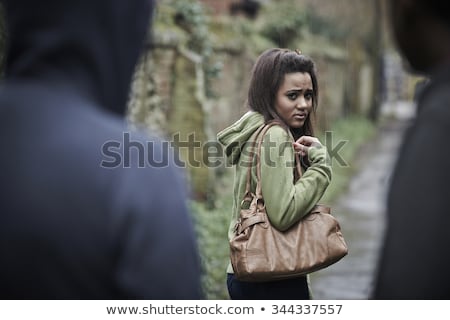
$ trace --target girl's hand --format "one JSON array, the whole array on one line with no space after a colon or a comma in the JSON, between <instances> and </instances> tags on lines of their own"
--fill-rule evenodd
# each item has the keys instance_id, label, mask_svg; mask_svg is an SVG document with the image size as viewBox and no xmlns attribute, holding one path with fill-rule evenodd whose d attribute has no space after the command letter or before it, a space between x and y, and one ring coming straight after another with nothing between
<instances>
[{"instance_id":1,"label":"girl's hand","mask_svg":"<svg viewBox=\"0 0 450 320\"><path fill-rule=\"evenodd\" d=\"M302 156L307 156L308 152L311 147L321 147L322 145L319 140L315 137L309 136L301 136L297 141L293 143L294 150L300 154Z\"/></svg>"}]
</instances>

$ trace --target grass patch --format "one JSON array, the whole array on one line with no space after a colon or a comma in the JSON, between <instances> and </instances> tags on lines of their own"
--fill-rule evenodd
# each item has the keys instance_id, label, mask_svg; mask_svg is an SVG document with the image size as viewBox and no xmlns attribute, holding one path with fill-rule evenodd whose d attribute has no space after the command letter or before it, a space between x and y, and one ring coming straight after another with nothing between
<instances>
[{"instance_id":1,"label":"grass patch","mask_svg":"<svg viewBox=\"0 0 450 320\"><path fill-rule=\"evenodd\" d=\"M353 116L336 121L329 133L322 133L319 137L320 141L327 146L332 156L332 162L333 174L331 183L320 202L331 204L336 201L339 195L346 191L351 177L357 168L353 163L361 146L371 138L375 132L375 125L367 119L363 117ZM338 156L333 156L333 148ZM340 143L345 143L339 150Z\"/></svg>"},{"instance_id":2,"label":"grass patch","mask_svg":"<svg viewBox=\"0 0 450 320\"><path fill-rule=\"evenodd\" d=\"M203 278L203 289L207 300L222 300L229 299L226 286L226 269L228 262L229 251L227 235L232 204L233 173L234 168L228 170L217 183L218 197L216 201L216 208L212 210L206 208L205 204L193 201L191 207L195 222L204 273ZM364 117L349 117L336 122L332 129L332 142L325 140L325 133L318 138L326 145L334 149L340 141L347 141L338 153L341 158L347 162L347 166L340 164L335 158L332 162L333 172L333 180L321 201L321 203L332 204L342 192L346 190L350 179L356 168L352 164L360 147L372 137L376 127Z\"/></svg>"},{"instance_id":3,"label":"grass patch","mask_svg":"<svg viewBox=\"0 0 450 320\"><path fill-rule=\"evenodd\" d=\"M191 209L194 217L200 250L203 270L203 289L206 299L213 300L222 300L229 299L226 284L226 270L229 254L228 237L227 233L231 215L233 186L233 169L229 169L221 179L217 187L219 196L216 201L216 209L207 209L206 204L195 201L191 201Z\"/></svg>"}]
</instances>

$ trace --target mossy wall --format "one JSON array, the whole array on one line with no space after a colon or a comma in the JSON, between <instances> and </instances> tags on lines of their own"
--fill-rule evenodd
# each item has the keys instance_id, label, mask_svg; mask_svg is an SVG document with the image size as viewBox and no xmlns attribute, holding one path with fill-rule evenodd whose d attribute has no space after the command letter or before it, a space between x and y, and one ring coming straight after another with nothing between
<instances>
[{"instance_id":1,"label":"mossy wall","mask_svg":"<svg viewBox=\"0 0 450 320\"><path fill-rule=\"evenodd\" d=\"M173 92L172 103L170 107L167 126L170 134L173 136L177 135L182 143L177 144L183 161L187 163L190 173L190 177L193 195L194 199L203 200L207 200L207 190L209 178L209 170L203 160L203 146L207 140L205 130L205 115L200 102L195 95L197 91L196 81L192 81L195 77L195 66L192 62L181 56L176 56L174 71L176 75L173 82Z\"/></svg>"}]
</instances>

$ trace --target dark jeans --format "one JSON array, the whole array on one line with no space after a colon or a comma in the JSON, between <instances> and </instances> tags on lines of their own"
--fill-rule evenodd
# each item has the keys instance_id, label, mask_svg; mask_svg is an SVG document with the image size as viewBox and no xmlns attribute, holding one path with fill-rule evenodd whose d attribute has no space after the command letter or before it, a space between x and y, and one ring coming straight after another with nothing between
<instances>
[{"instance_id":1,"label":"dark jeans","mask_svg":"<svg viewBox=\"0 0 450 320\"><path fill-rule=\"evenodd\" d=\"M233 274L227 274L227 285L229 294L231 299L236 300L278 300L282 299L289 300L310 300L310 295L306 276L292 279L267 282L246 282L237 280Z\"/></svg>"}]
</instances>

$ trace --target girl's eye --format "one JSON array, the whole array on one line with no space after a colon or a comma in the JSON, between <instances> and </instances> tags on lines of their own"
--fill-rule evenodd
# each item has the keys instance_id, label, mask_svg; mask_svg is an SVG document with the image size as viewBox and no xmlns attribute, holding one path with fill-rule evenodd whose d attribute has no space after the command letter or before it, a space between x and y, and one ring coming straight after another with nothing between
<instances>
[{"instance_id":1,"label":"girl's eye","mask_svg":"<svg viewBox=\"0 0 450 320\"><path fill-rule=\"evenodd\" d=\"M304 94L306 95L304 96L306 100L311 100L313 97L312 92L308 92Z\"/></svg>"},{"instance_id":2,"label":"girl's eye","mask_svg":"<svg viewBox=\"0 0 450 320\"><path fill-rule=\"evenodd\" d=\"M287 96L290 100L294 100L297 99L298 95L297 93L291 93L287 94Z\"/></svg>"}]
</instances>

